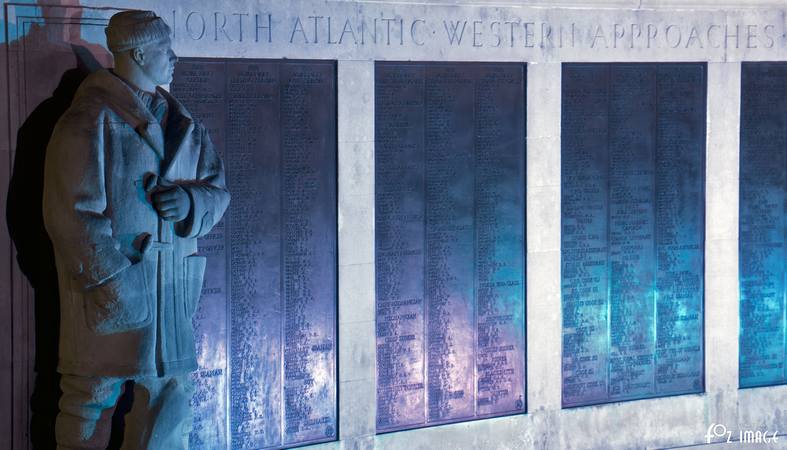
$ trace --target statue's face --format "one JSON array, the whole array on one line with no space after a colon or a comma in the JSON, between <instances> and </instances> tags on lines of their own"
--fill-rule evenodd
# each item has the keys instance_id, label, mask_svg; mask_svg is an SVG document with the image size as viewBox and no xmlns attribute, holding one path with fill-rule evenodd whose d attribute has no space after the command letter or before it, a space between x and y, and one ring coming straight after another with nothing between
<instances>
[{"instance_id":1,"label":"statue's face","mask_svg":"<svg viewBox=\"0 0 787 450\"><path fill-rule=\"evenodd\" d=\"M174 69L177 58L171 47L171 41L169 37L156 43L150 44L144 47L144 64L141 65L142 70L155 85L162 85L170 83L173 77Z\"/></svg>"}]
</instances>

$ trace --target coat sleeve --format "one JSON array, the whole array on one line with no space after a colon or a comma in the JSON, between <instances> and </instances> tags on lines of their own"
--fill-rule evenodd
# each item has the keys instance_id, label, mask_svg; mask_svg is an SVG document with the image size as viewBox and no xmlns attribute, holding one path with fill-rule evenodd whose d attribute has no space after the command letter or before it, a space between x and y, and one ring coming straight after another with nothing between
<instances>
[{"instance_id":1,"label":"coat sleeve","mask_svg":"<svg viewBox=\"0 0 787 450\"><path fill-rule=\"evenodd\" d=\"M190 180L179 183L187 192L191 198L192 208L188 217L175 225L175 232L180 236L186 238L200 237L208 234L215 224L220 221L230 201L230 195L226 187L226 183L223 163L217 154L208 134L203 125L197 124L201 137L200 154L198 159L196 180Z\"/></svg>"},{"instance_id":2,"label":"coat sleeve","mask_svg":"<svg viewBox=\"0 0 787 450\"><path fill-rule=\"evenodd\" d=\"M47 148L44 173L43 213L45 226L58 256L59 271L64 269L86 289L102 284L131 264L130 260L119 251L119 243L113 238L111 221L105 214L107 206L103 119L100 109L81 104L74 104L57 123Z\"/></svg>"}]
</instances>

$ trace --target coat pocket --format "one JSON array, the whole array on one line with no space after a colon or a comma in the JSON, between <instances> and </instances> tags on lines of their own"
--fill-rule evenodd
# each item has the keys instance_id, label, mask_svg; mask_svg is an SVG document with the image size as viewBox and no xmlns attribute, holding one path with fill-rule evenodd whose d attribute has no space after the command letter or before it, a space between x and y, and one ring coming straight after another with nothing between
<instances>
[{"instance_id":1,"label":"coat pocket","mask_svg":"<svg viewBox=\"0 0 787 450\"><path fill-rule=\"evenodd\" d=\"M151 263L143 258L141 262L131 265L100 285L85 291L84 296L85 317L88 328L99 334L111 334L141 328L150 324L152 320L152 307L155 297L149 277Z\"/></svg>"},{"instance_id":2,"label":"coat pocket","mask_svg":"<svg viewBox=\"0 0 787 450\"><path fill-rule=\"evenodd\" d=\"M185 302L184 309L187 318L191 319L196 311L201 294L202 287L207 258L204 256L192 255L184 258L184 269L185 273L184 282L184 300Z\"/></svg>"}]
</instances>

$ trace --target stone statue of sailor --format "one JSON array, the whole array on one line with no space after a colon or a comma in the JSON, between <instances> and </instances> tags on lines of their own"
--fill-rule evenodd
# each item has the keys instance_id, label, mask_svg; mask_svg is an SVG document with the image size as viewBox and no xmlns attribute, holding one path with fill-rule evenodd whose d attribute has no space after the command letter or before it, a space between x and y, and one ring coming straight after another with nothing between
<instances>
[{"instance_id":1,"label":"stone statue of sailor","mask_svg":"<svg viewBox=\"0 0 787 450\"><path fill-rule=\"evenodd\" d=\"M126 380L134 380L134 402L126 418L124 449L186 449L191 426L190 399L193 389L188 375L197 368L191 322L199 300L206 258L197 254L197 238L205 235L220 220L229 202L223 166L204 127L170 94L158 86L171 82L176 58L171 46L170 28L151 11L125 11L113 15L106 29L107 44L114 57L115 69L93 72L80 86L69 109L58 122L47 148L44 195L44 220L55 249L62 308L59 363L63 395L55 431L59 449L105 449L110 435L110 420Z\"/></svg>"}]
</instances>

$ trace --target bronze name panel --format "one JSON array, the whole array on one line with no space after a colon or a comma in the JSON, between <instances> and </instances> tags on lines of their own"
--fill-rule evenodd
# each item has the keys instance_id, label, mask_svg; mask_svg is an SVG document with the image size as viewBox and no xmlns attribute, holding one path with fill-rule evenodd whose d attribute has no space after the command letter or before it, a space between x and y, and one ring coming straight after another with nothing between
<instances>
[{"instance_id":1,"label":"bronze name panel","mask_svg":"<svg viewBox=\"0 0 787 450\"><path fill-rule=\"evenodd\" d=\"M739 239L740 307L739 380L741 387L754 387L787 383L787 302L785 291L787 272L785 268L787 233L787 107L787 63L743 63L741 93Z\"/></svg>"},{"instance_id":2,"label":"bronze name panel","mask_svg":"<svg viewBox=\"0 0 787 450\"><path fill-rule=\"evenodd\" d=\"M334 62L182 58L177 66L171 91L206 127L225 164L228 187L233 198L223 221L198 243L200 252L208 257L208 267L199 308L194 319L199 368L194 377L197 389L192 402L194 416L191 449L244 449L279 448L337 439L336 317L337 308L336 95L336 68Z\"/></svg>"},{"instance_id":3,"label":"bronze name panel","mask_svg":"<svg viewBox=\"0 0 787 450\"><path fill-rule=\"evenodd\" d=\"M706 85L705 64L564 64L562 80L561 271L562 307L562 405L567 407L699 392L704 390L703 332L704 212Z\"/></svg>"},{"instance_id":4,"label":"bronze name panel","mask_svg":"<svg viewBox=\"0 0 787 450\"><path fill-rule=\"evenodd\" d=\"M525 398L525 65L488 63L417 63L377 62L375 69L375 211L377 432L385 432L525 412Z\"/></svg>"}]
</instances>

